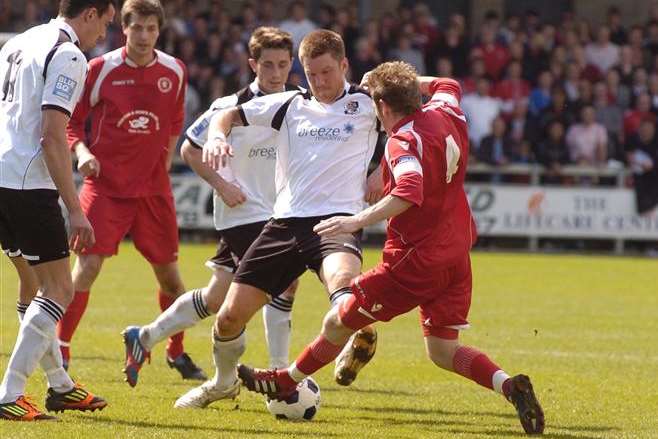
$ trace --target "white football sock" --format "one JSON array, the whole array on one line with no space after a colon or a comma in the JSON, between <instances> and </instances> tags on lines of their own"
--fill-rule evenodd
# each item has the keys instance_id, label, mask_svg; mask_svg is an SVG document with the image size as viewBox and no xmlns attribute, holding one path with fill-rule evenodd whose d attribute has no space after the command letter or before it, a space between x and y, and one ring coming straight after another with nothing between
<instances>
[{"instance_id":1,"label":"white football sock","mask_svg":"<svg viewBox=\"0 0 658 439\"><path fill-rule=\"evenodd\" d=\"M46 375L49 387L59 393L63 393L72 390L75 384L63 367L63 361L57 338L53 338L51 345L44 354L39 363ZM28 304L17 303L17 309L19 320L21 324L28 306Z\"/></svg>"},{"instance_id":2,"label":"white football sock","mask_svg":"<svg viewBox=\"0 0 658 439\"><path fill-rule=\"evenodd\" d=\"M280 297L274 297L271 303L263 307L263 320L265 328L265 333L269 352L270 364L270 368L285 368L289 365L288 360L291 331L291 313L293 300Z\"/></svg>"},{"instance_id":3,"label":"white football sock","mask_svg":"<svg viewBox=\"0 0 658 439\"><path fill-rule=\"evenodd\" d=\"M17 337L16 343L6 369L0 389L0 403L13 402L24 393L27 378L32 374L46 351L52 345L55 338L55 328L57 323L61 318L64 312L63 308L51 299L40 297L35 297L27 309Z\"/></svg>"},{"instance_id":4,"label":"white football sock","mask_svg":"<svg viewBox=\"0 0 658 439\"><path fill-rule=\"evenodd\" d=\"M203 289L196 289L187 292L177 298L173 304L159 315L153 322L145 326L141 327L139 336L140 342L145 349L149 351L158 343L168 337L193 326L198 322L206 317L210 316L202 293Z\"/></svg>"},{"instance_id":5,"label":"white football sock","mask_svg":"<svg viewBox=\"0 0 658 439\"><path fill-rule=\"evenodd\" d=\"M237 379L237 365L240 358L246 349L246 334L244 328L241 333L236 337L226 340L222 340L213 332L213 356L216 372L213 380L215 387L221 388L225 388L233 384Z\"/></svg>"}]
</instances>

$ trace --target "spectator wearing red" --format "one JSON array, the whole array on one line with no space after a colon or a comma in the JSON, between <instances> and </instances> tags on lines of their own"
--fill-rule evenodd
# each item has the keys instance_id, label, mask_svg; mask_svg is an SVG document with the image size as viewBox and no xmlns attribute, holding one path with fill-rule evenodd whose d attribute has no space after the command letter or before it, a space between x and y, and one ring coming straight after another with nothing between
<instances>
[{"instance_id":1,"label":"spectator wearing red","mask_svg":"<svg viewBox=\"0 0 658 439\"><path fill-rule=\"evenodd\" d=\"M503 104L503 111L510 113L518 102L527 100L530 93L530 84L522 76L522 64L518 61L511 61L508 66L506 78L498 82L495 86L492 95L502 100Z\"/></svg>"},{"instance_id":2,"label":"spectator wearing red","mask_svg":"<svg viewBox=\"0 0 658 439\"><path fill-rule=\"evenodd\" d=\"M643 120L650 120L655 122L656 116L651 111L651 98L646 92L637 97L634 109L627 112L624 118L624 133L627 138L629 138L637 133L638 128Z\"/></svg>"},{"instance_id":3,"label":"spectator wearing red","mask_svg":"<svg viewBox=\"0 0 658 439\"><path fill-rule=\"evenodd\" d=\"M474 52L483 59L485 65L485 69L490 78L497 80L501 75L510 58L509 50L504 46L496 42L496 37L495 30L489 26L483 26L481 34L481 43L474 48Z\"/></svg>"}]
</instances>

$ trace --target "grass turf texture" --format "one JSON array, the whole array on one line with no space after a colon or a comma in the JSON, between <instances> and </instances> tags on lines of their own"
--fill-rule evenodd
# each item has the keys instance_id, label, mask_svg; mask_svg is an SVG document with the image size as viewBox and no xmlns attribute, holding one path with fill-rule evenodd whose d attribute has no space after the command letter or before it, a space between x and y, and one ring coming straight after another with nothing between
<instances>
[{"instance_id":1,"label":"grass turf texture","mask_svg":"<svg viewBox=\"0 0 658 439\"><path fill-rule=\"evenodd\" d=\"M267 412L262 397L243 390L236 402L220 401L203 410L175 410L172 406L175 399L196 383L183 381L164 362L164 343L154 349L151 365L145 365L135 390L122 381L123 344L119 333L126 325L146 323L158 313L155 281L148 265L129 244L122 245L120 256L107 261L92 293L89 307L74 340L71 374L110 402L104 412L60 414L60 423L0 423L0 438L34 438L271 437L387 437L504 438L524 436L512 407L499 396L455 375L438 369L426 359L416 311L379 326L379 352L350 388L343 388L333 383L333 366L314 375L322 391L322 406L314 421L297 423L276 420ZM658 355L655 338L658 328L658 273L655 260L597 257L474 253L474 297L470 317L473 328L463 334L462 342L481 348L511 374L529 373L546 414L546 438L645 438L658 436ZM291 359L317 334L328 303L319 281L308 272L303 278L294 307ZM0 364L4 370L17 333L15 271L6 257L0 261ZM215 251L211 245L184 245L180 251L183 277L187 288L205 285L211 273L201 264ZM186 333L185 349L207 372L212 373L210 338L211 318ZM248 365L267 366L267 359L261 318L258 314L248 329L248 349L243 359ZM39 368L28 382L27 392L44 408L45 380ZM379 260L379 249L366 251L365 266L370 267Z\"/></svg>"}]
</instances>

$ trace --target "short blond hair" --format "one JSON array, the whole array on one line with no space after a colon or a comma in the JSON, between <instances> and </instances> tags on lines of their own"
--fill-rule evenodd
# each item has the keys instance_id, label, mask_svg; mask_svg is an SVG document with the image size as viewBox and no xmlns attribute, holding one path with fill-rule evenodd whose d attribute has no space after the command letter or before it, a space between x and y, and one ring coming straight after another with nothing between
<instances>
[{"instance_id":1,"label":"short blond hair","mask_svg":"<svg viewBox=\"0 0 658 439\"><path fill-rule=\"evenodd\" d=\"M397 61L382 63L370 72L367 78L367 86L373 100L377 103L382 99L396 113L403 115L409 115L421 108L421 95L416 71L413 66L405 62Z\"/></svg>"},{"instance_id":2,"label":"short blond hair","mask_svg":"<svg viewBox=\"0 0 658 439\"><path fill-rule=\"evenodd\" d=\"M293 42L291 34L276 27L267 27L261 26L254 30L249 41L248 45L250 57L257 60L261 57L263 50L270 49L280 49L287 50L292 58L293 54Z\"/></svg>"},{"instance_id":3,"label":"short blond hair","mask_svg":"<svg viewBox=\"0 0 658 439\"><path fill-rule=\"evenodd\" d=\"M342 61L345 57L345 46L342 37L337 33L330 30L322 29L311 32L304 37L300 44L299 51L299 59L303 62L304 58L308 58L312 59L323 55L328 52L332 57L338 61Z\"/></svg>"}]
</instances>

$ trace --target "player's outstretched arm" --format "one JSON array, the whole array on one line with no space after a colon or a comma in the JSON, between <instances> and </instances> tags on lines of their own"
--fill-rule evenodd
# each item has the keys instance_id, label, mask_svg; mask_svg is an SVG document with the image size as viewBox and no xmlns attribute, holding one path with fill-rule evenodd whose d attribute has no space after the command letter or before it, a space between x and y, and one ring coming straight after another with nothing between
<instances>
[{"instance_id":1,"label":"player's outstretched arm","mask_svg":"<svg viewBox=\"0 0 658 439\"><path fill-rule=\"evenodd\" d=\"M196 147L187 140L183 144L181 150L181 155L183 159L194 171L198 175L212 187L229 207L234 207L245 202L246 197L240 188L222 178L218 173L202 160L202 150Z\"/></svg>"},{"instance_id":2,"label":"player's outstretched arm","mask_svg":"<svg viewBox=\"0 0 658 439\"><path fill-rule=\"evenodd\" d=\"M336 216L320 222L314 227L314 231L322 236L331 236L346 233L353 233L363 228L393 217L402 213L415 204L415 203L393 195L387 195L374 205L353 216Z\"/></svg>"},{"instance_id":3,"label":"player's outstretched arm","mask_svg":"<svg viewBox=\"0 0 658 439\"><path fill-rule=\"evenodd\" d=\"M66 136L66 128L69 118L65 113L55 109L43 109L42 114L42 123L41 144L45 162L51 177L69 213L71 230L69 243L72 250L77 252L94 244L95 240L94 233L91 225L83 213L78 198L75 186L73 181L71 155L68 146Z\"/></svg>"},{"instance_id":4,"label":"player's outstretched arm","mask_svg":"<svg viewBox=\"0 0 658 439\"><path fill-rule=\"evenodd\" d=\"M421 93L424 95L430 95L434 92L431 89L431 84L437 81L443 84L454 87L459 90L460 88L459 82L451 78L445 77L421 76L417 77L419 84Z\"/></svg>"}]
</instances>

